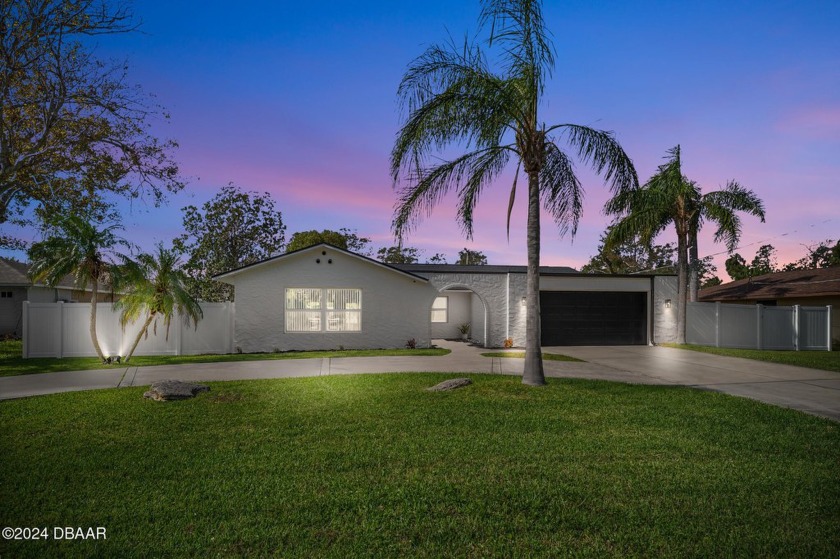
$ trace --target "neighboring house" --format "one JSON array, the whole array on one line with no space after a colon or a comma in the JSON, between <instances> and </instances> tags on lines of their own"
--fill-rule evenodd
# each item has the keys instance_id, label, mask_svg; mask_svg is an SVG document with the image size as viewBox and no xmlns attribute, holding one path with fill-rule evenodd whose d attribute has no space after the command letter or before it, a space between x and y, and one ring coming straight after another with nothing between
<instances>
[{"instance_id":1,"label":"neighboring house","mask_svg":"<svg viewBox=\"0 0 840 559\"><path fill-rule=\"evenodd\" d=\"M713 302L751 304L761 304L769 306L821 306L832 305L832 339L840 340L840 267L835 267L772 273L735 281L704 289L699 294L699 301L704 302Z\"/></svg>"},{"instance_id":2,"label":"neighboring house","mask_svg":"<svg viewBox=\"0 0 840 559\"><path fill-rule=\"evenodd\" d=\"M433 338L459 338L459 325L470 322L472 339L483 346L500 347L508 337L519 347L525 344L525 286L526 270L524 266L388 265L324 243L220 274L213 279L235 286L234 346L246 352L347 348L403 347L411 338L421 347L430 345ZM672 309L669 301L676 298L676 278L672 276L609 276L581 274L564 267L541 267L542 345L625 345L672 341L676 331L675 304Z\"/></svg>"},{"instance_id":3,"label":"neighboring house","mask_svg":"<svg viewBox=\"0 0 840 559\"><path fill-rule=\"evenodd\" d=\"M67 276L55 287L50 287L43 283L33 283L28 277L29 265L5 258L0 257L0 336L5 335L20 336L22 326L22 304L24 300L35 303L49 303L61 301L68 302L89 302L91 297L91 290L77 290L72 276ZM113 299L107 286L100 286L99 301L109 301Z\"/></svg>"}]
</instances>

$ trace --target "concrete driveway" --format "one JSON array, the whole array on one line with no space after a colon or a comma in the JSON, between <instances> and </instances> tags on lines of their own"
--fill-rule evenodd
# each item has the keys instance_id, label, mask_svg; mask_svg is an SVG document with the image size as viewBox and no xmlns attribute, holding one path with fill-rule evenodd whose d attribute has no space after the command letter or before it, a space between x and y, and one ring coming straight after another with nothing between
<instances>
[{"instance_id":1,"label":"concrete driveway","mask_svg":"<svg viewBox=\"0 0 840 559\"><path fill-rule=\"evenodd\" d=\"M610 347L545 347L544 351L568 355L582 359L585 363L545 361L545 374L549 377L583 378L645 384L682 385L747 397L840 421L840 373L795 367L662 347L634 346ZM141 367L126 367L102 370L49 373L0 378L0 400L69 391L148 385L154 381L170 378L195 381L217 381L388 372L430 372L522 374L523 359L484 358L480 353L490 351L462 343L436 340L436 344L451 350L450 355L433 357L408 357L330 358L230 362Z\"/></svg>"},{"instance_id":2,"label":"concrete driveway","mask_svg":"<svg viewBox=\"0 0 840 559\"><path fill-rule=\"evenodd\" d=\"M544 351L559 353L582 359L592 364L645 377L652 384L682 385L756 399L764 402L794 409L840 421L840 373L731 357L720 356L687 350L656 346L612 346L608 347L545 347Z\"/></svg>"}]
</instances>

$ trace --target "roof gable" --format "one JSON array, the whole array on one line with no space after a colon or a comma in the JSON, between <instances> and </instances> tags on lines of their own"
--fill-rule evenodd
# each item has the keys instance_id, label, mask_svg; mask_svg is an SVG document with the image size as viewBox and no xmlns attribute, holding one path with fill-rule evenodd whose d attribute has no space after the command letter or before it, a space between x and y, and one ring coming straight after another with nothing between
<instances>
[{"instance_id":1,"label":"roof gable","mask_svg":"<svg viewBox=\"0 0 840 559\"><path fill-rule=\"evenodd\" d=\"M229 283L225 281L243 272L250 271L269 264L274 264L290 257L326 249L334 250L342 254L352 257L372 266L375 266L406 277L428 283L428 279L405 270L402 270L390 265L327 243L319 243L319 244L294 251L271 257L267 259L215 275L212 279Z\"/></svg>"}]
</instances>

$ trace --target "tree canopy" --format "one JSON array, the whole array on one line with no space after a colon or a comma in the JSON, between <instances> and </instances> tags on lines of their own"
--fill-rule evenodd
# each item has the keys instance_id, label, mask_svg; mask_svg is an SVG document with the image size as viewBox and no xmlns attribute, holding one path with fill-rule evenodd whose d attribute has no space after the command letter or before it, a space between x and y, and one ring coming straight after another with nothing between
<instances>
[{"instance_id":1,"label":"tree canopy","mask_svg":"<svg viewBox=\"0 0 840 559\"><path fill-rule=\"evenodd\" d=\"M485 265L488 263L487 258L481 251L476 251L465 248L459 252L456 264L463 265Z\"/></svg>"},{"instance_id":2,"label":"tree canopy","mask_svg":"<svg viewBox=\"0 0 840 559\"><path fill-rule=\"evenodd\" d=\"M268 192L261 194L251 191L244 191L232 184L221 188L214 197L199 208L192 206L183 207L183 224L185 233L175 239L173 246L177 253L187 257L184 269L188 276L186 284L191 295L196 299L214 302L233 300L233 287L211 279L214 275L263 260L283 252L285 245L285 228L280 211L275 209L275 202Z\"/></svg>"},{"instance_id":3,"label":"tree canopy","mask_svg":"<svg viewBox=\"0 0 840 559\"><path fill-rule=\"evenodd\" d=\"M286 249L287 252L298 250L322 243L327 243L340 248L359 254L370 256L370 251L369 246L372 241L368 238L358 236L357 232L346 228L342 228L338 231L328 230L312 230L297 232L292 235Z\"/></svg>"},{"instance_id":4,"label":"tree canopy","mask_svg":"<svg viewBox=\"0 0 840 559\"><path fill-rule=\"evenodd\" d=\"M397 244L396 246L382 247L377 251L376 258L382 262L390 264L411 264L419 262L420 255L422 251L414 247L405 247Z\"/></svg>"},{"instance_id":5,"label":"tree canopy","mask_svg":"<svg viewBox=\"0 0 840 559\"><path fill-rule=\"evenodd\" d=\"M127 80L127 64L123 62L105 62L95 57L88 37L105 34L129 32L136 28L131 14L124 4L93 0L10 0L0 2L0 137L0 224L33 203L46 215L102 209L102 194L108 192L133 198L149 197L157 204L167 194L184 188L171 152L178 145L172 140L161 141L149 131L152 118L167 117L166 112Z\"/></svg>"}]
</instances>

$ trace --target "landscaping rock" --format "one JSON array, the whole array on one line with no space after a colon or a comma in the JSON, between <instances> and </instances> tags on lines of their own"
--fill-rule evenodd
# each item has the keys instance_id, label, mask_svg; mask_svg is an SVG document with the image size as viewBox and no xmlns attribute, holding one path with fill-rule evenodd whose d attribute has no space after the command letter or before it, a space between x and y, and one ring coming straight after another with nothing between
<instances>
[{"instance_id":1,"label":"landscaping rock","mask_svg":"<svg viewBox=\"0 0 840 559\"><path fill-rule=\"evenodd\" d=\"M207 392L211 389L208 386L175 380L163 380L152 383L148 391L144 393L143 397L159 401L179 400L191 398L202 392Z\"/></svg>"},{"instance_id":2,"label":"landscaping rock","mask_svg":"<svg viewBox=\"0 0 840 559\"><path fill-rule=\"evenodd\" d=\"M470 378L457 378L455 379L450 379L442 382L432 387L425 389L428 391L445 391L452 390L473 384Z\"/></svg>"}]
</instances>

